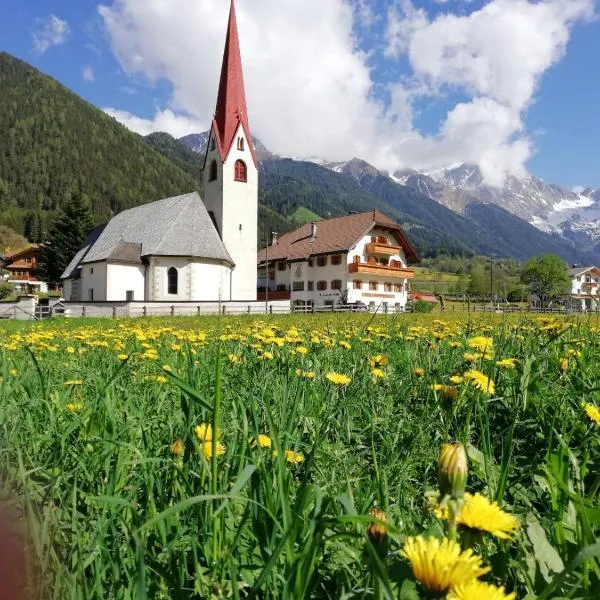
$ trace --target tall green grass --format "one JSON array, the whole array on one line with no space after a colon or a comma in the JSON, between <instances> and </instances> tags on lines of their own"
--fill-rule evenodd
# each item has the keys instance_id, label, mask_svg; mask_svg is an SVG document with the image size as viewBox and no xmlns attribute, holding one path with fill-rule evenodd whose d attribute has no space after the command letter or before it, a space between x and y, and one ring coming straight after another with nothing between
<instances>
[{"instance_id":1,"label":"tall green grass","mask_svg":"<svg viewBox=\"0 0 600 600\"><path fill-rule=\"evenodd\" d=\"M592 322L573 321L568 328L539 321L485 317L394 317L371 320L359 316L279 317L259 322L252 318L63 322L7 329L1 334L0 465L5 493L23 516L35 564L37 593L44 598L186 599L191 598L426 598L399 552L407 535L442 535L442 526L427 510L424 493L437 487L437 461L442 443L464 440L470 459L469 491L480 491L520 518L522 528L514 540L504 541L472 532L475 548L493 568L489 580L516 591L519 598L599 598L599 428L584 415L582 401L599 404L598 374L600 332ZM431 387L475 367L496 381L496 393L490 397L464 382L453 400ZM389 554L380 558L366 535L372 506L382 507L389 517ZM494 337L495 359L465 363L466 340L477 333ZM216 457L217 436L213 436L212 457L204 457L194 427L211 423L226 451ZM379 353L388 358L384 379L373 378L368 360ZM351 376L350 385L337 387L324 378L331 370ZM515 370L500 369L494 361L508 356L519 359ZM257 447L252 442L260 433L271 437L272 448ZM286 462L286 449L303 454L303 462ZM172 454L172 443L181 439L183 455ZM145 344L157 351L158 359L148 359ZM297 376L296 370L315 374L314 380ZM561 370L561 358L569 357L569 369Z\"/></svg>"}]
</instances>

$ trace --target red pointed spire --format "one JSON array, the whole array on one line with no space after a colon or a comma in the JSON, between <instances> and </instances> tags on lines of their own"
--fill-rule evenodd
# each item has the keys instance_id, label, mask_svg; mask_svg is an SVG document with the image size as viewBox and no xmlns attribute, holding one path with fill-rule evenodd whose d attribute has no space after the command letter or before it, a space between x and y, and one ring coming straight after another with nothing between
<instances>
[{"instance_id":1,"label":"red pointed spire","mask_svg":"<svg viewBox=\"0 0 600 600\"><path fill-rule=\"evenodd\" d=\"M214 123L219 143L221 159L225 160L234 142L235 135L240 123L243 127L253 159L256 165L248 120L240 49L234 0L231 0L231 4L227 34L223 58Z\"/></svg>"}]
</instances>

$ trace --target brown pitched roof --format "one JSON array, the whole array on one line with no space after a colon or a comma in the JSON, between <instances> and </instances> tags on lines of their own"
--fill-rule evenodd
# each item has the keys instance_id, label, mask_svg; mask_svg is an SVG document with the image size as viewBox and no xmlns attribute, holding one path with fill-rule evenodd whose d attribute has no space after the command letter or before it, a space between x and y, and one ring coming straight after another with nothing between
<instances>
[{"instance_id":1,"label":"brown pitched roof","mask_svg":"<svg viewBox=\"0 0 600 600\"><path fill-rule=\"evenodd\" d=\"M402 230L399 224L383 213L376 210L316 221L316 236L313 240L311 233L311 223L305 224L293 231L281 236L277 244L268 247L268 260L303 260L312 255L326 254L338 252L346 252L375 226L390 230L394 234L404 251L409 262L417 262L419 258L415 250ZM266 252L264 248L258 254L258 263L264 262L266 258Z\"/></svg>"}]
</instances>

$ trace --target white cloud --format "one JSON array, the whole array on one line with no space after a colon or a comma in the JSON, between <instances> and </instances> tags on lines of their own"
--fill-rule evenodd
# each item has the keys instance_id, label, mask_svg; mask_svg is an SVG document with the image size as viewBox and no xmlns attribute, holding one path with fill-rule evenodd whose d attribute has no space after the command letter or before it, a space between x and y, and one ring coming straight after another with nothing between
<instances>
[{"instance_id":1,"label":"white cloud","mask_svg":"<svg viewBox=\"0 0 600 600\"><path fill-rule=\"evenodd\" d=\"M189 133L201 131L203 126L200 122L192 118L179 114L174 113L171 109L166 109L162 111L157 111L152 119L147 119L136 116L129 112L120 110L113 108L105 108L104 111L131 130L142 135L147 135L153 132L159 131L169 133L177 138L181 137Z\"/></svg>"},{"instance_id":2,"label":"white cloud","mask_svg":"<svg viewBox=\"0 0 600 600\"><path fill-rule=\"evenodd\" d=\"M251 128L272 151L288 156L322 156L336 161L358 155L382 168L394 169L405 166L425 168L463 161L478 163L490 181L500 182L504 172L521 173L534 147L523 125L523 116L533 101L542 75L564 55L572 26L592 14L594 0L491 0L478 10L460 8L446 2L444 12L432 18L409 0L396 0L386 17L386 46L378 57L359 49L356 35L361 27L372 26L372 3L368 0L302 0L238 0L237 9L250 115ZM122 67L132 76L142 76L152 83L165 78L174 87L169 107L148 120L108 109L135 130L163 129L183 134L208 128L214 108L229 3L205 0L112 0L112 4L98 6L112 47ZM415 102L421 97L446 102L448 89L468 97L450 108L435 135L425 135L414 128ZM383 83L374 81L369 61L380 58L399 65L410 62L411 77L385 82L391 100L387 106L375 99L373 91Z\"/></svg>"},{"instance_id":3,"label":"white cloud","mask_svg":"<svg viewBox=\"0 0 600 600\"><path fill-rule=\"evenodd\" d=\"M47 19L36 19L37 30L32 34L35 52L41 54L51 47L65 43L68 39L70 35L70 29L67 22L52 14Z\"/></svg>"},{"instance_id":4,"label":"white cloud","mask_svg":"<svg viewBox=\"0 0 600 600\"><path fill-rule=\"evenodd\" d=\"M95 81L95 77L93 69L90 65L85 65L82 70L82 74L84 81L89 82L93 82Z\"/></svg>"}]
</instances>

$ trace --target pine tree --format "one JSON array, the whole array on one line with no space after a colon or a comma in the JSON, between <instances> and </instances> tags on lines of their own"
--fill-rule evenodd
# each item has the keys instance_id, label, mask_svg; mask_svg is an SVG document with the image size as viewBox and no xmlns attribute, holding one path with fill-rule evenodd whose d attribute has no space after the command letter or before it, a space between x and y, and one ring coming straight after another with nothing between
<instances>
[{"instance_id":1,"label":"pine tree","mask_svg":"<svg viewBox=\"0 0 600 600\"><path fill-rule=\"evenodd\" d=\"M76 253L83 247L88 235L94 224L91 204L87 195L83 194L78 190L72 193L64 203L57 217L50 225L48 232L47 241L40 254L39 275L42 279L51 283L59 283L64 270Z\"/></svg>"}]
</instances>

